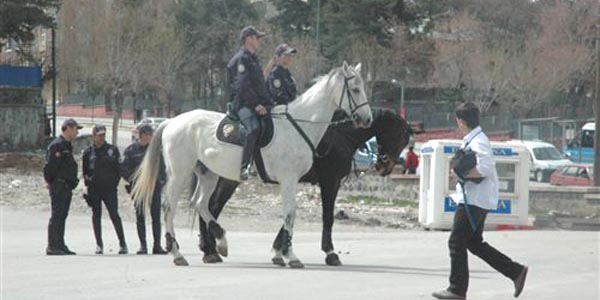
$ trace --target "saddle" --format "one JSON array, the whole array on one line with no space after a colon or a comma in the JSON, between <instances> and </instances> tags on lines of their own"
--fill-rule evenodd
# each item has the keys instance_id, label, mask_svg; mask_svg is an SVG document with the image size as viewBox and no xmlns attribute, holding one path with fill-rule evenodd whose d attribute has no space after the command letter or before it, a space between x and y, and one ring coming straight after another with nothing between
<instances>
[{"instance_id":1,"label":"saddle","mask_svg":"<svg viewBox=\"0 0 600 300\"><path fill-rule=\"evenodd\" d=\"M264 147L270 143L273 137L274 131L273 121L272 118L261 118L261 122L260 131L253 157L258 172L262 180L267 183L277 183L270 179L264 166L264 163L260 149ZM242 131L245 130L239 119L231 118L229 116L225 116L219 123L216 134L218 140L223 142L240 146L244 146L244 135Z\"/></svg>"}]
</instances>

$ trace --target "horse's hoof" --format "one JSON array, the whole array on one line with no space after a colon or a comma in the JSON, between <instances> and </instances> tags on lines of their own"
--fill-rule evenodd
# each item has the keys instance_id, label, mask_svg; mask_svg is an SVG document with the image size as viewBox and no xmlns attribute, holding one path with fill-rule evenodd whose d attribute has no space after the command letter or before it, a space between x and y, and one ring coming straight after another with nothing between
<instances>
[{"instance_id":1,"label":"horse's hoof","mask_svg":"<svg viewBox=\"0 0 600 300\"><path fill-rule=\"evenodd\" d=\"M298 260L292 260L294 261L289 261L288 266L289 264L290 268L304 268L304 264L302 263Z\"/></svg>"},{"instance_id":2,"label":"horse's hoof","mask_svg":"<svg viewBox=\"0 0 600 300\"><path fill-rule=\"evenodd\" d=\"M211 264L212 263L220 263L224 261L222 259L218 254L214 253L215 254L204 255L202 261L205 263Z\"/></svg>"},{"instance_id":3,"label":"horse's hoof","mask_svg":"<svg viewBox=\"0 0 600 300\"><path fill-rule=\"evenodd\" d=\"M186 262L185 258L181 257L178 257L174 259L174 262L176 266L187 266L189 265L187 261Z\"/></svg>"},{"instance_id":4,"label":"horse's hoof","mask_svg":"<svg viewBox=\"0 0 600 300\"><path fill-rule=\"evenodd\" d=\"M284 258L279 257L276 257L272 258L272 263L276 265L278 265L284 267L286 266L286 264L284 260L282 259Z\"/></svg>"},{"instance_id":5,"label":"horse's hoof","mask_svg":"<svg viewBox=\"0 0 600 300\"><path fill-rule=\"evenodd\" d=\"M334 253L331 253L326 256L326 264L330 266L338 266L342 265L338 255Z\"/></svg>"},{"instance_id":6,"label":"horse's hoof","mask_svg":"<svg viewBox=\"0 0 600 300\"><path fill-rule=\"evenodd\" d=\"M228 246L227 241L225 238L225 236L223 236L223 238L217 240L217 250L218 254L222 255L223 257L227 257L228 255Z\"/></svg>"}]
</instances>

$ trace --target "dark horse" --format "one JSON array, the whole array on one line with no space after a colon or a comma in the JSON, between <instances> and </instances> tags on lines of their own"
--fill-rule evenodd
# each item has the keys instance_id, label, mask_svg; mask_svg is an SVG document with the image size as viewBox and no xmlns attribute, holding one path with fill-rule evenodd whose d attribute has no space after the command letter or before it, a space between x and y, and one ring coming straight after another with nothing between
<instances>
[{"instance_id":1,"label":"dark horse","mask_svg":"<svg viewBox=\"0 0 600 300\"><path fill-rule=\"evenodd\" d=\"M354 128L350 122L338 123L329 127L317 148L317 153L321 154L321 157L315 157L311 170L301 178L301 182L318 183L321 191L323 226L321 248L326 254L326 264L331 265L341 265L339 257L335 254L332 239L332 228L334 220L334 205L342 179L351 173L353 155L357 149L363 146L367 140L375 136L378 143L378 157L374 167L382 177L391 173L401 152L408 143L410 130L407 122L391 110L376 110L373 114L374 120L370 128ZM240 183L223 178L219 178L217 186L209 201L209 211L217 218L226 204ZM222 261L216 249L215 233L208 230L205 222L200 217L200 248L204 253L203 262L208 263L214 263ZM274 250L281 250L285 255L290 239L285 235L282 227L273 244ZM285 262L273 258L273 263L285 266ZM335 113L333 120L340 120L341 114Z\"/></svg>"}]
</instances>

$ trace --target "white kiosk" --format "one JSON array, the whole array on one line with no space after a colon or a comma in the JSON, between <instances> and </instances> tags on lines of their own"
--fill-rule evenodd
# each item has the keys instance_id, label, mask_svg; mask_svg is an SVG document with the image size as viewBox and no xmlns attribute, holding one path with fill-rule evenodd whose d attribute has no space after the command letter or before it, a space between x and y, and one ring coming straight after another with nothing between
<instances>
[{"instance_id":1,"label":"white kiosk","mask_svg":"<svg viewBox=\"0 0 600 300\"><path fill-rule=\"evenodd\" d=\"M456 205L449 195L455 194L456 179L450 175L450 159L463 143L459 140L432 140L422 145L421 149L419 203L419 221L424 227L434 229L451 229ZM486 219L486 225L528 225L529 175L530 162L527 150L523 146L491 141L499 179L500 195L499 203L497 209L489 213Z\"/></svg>"}]
</instances>

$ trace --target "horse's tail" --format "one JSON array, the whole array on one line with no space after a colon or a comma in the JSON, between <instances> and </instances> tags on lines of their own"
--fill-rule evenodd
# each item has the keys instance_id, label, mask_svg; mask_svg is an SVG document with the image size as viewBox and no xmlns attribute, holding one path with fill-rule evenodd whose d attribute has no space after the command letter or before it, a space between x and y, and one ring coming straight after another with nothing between
<instances>
[{"instance_id":1,"label":"horse's tail","mask_svg":"<svg viewBox=\"0 0 600 300\"><path fill-rule=\"evenodd\" d=\"M150 207L159 174L161 157L162 135L164 129L168 123L168 121L164 121L159 127L154 134L152 139L149 145L143 160L138 168L133 175L133 179L132 198L135 202L136 207L140 208L145 212L146 208Z\"/></svg>"}]
</instances>

